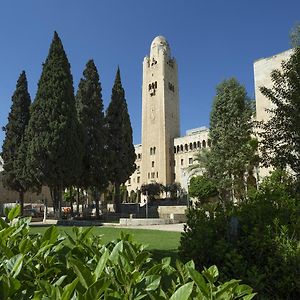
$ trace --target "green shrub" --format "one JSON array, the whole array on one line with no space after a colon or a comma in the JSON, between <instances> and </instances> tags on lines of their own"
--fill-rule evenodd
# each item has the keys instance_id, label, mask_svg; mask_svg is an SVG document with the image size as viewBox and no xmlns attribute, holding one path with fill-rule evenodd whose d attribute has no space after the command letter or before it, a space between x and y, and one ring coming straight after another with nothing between
<instances>
[{"instance_id":1,"label":"green shrub","mask_svg":"<svg viewBox=\"0 0 300 300\"><path fill-rule=\"evenodd\" d=\"M122 235L120 239L110 242L104 246L101 241L101 236L92 236L92 228L83 229L74 227L72 235L59 236L56 226L48 228L44 234L29 235L29 219L15 219L18 212L18 208L11 211L8 216L10 225L0 219L0 300L19 299L23 300L32 299L36 300L53 299L71 300L118 299L168 299L172 300L199 299L251 299L255 296L249 286L240 284L240 280L231 280L222 284L218 281L218 270L216 266L212 266L200 273L195 270L194 262L190 261L185 264L177 261L175 266L171 266L171 258L164 258L159 262L154 262L150 253L146 251L144 246L133 241L130 235Z\"/></svg>"},{"instance_id":2,"label":"green shrub","mask_svg":"<svg viewBox=\"0 0 300 300\"><path fill-rule=\"evenodd\" d=\"M210 206L210 212L202 208L191 209L187 215L187 225L181 237L180 254L184 260L194 259L198 269L211 264L216 264L220 267L222 281L231 278L240 278L245 282L253 287L261 299L300 299L300 204L295 183L292 178L283 172L276 171L262 183L259 190L249 192L247 201L242 202L239 206L225 209L220 206Z\"/></svg>"},{"instance_id":3,"label":"green shrub","mask_svg":"<svg viewBox=\"0 0 300 300\"><path fill-rule=\"evenodd\" d=\"M206 203L208 202L210 198L216 197L218 195L218 191L216 186L214 182L209 178L205 176L196 176L191 178L189 187L188 191L190 196L193 197L197 198L200 202L201 204Z\"/></svg>"}]
</instances>

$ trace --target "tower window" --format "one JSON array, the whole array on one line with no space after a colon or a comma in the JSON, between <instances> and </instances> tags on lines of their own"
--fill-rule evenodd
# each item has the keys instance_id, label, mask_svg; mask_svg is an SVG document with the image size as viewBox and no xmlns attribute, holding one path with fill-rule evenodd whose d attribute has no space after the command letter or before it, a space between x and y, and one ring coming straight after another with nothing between
<instances>
[{"instance_id":1,"label":"tower window","mask_svg":"<svg viewBox=\"0 0 300 300\"><path fill-rule=\"evenodd\" d=\"M153 149L153 153L155 156L156 151L156 147L154 147Z\"/></svg>"},{"instance_id":2,"label":"tower window","mask_svg":"<svg viewBox=\"0 0 300 300\"><path fill-rule=\"evenodd\" d=\"M152 164L152 169L154 166L154 162L153 160L151 166Z\"/></svg>"},{"instance_id":3,"label":"tower window","mask_svg":"<svg viewBox=\"0 0 300 300\"><path fill-rule=\"evenodd\" d=\"M176 153L176 147L174 145L174 153Z\"/></svg>"},{"instance_id":4,"label":"tower window","mask_svg":"<svg viewBox=\"0 0 300 300\"><path fill-rule=\"evenodd\" d=\"M197 146L196 142L193 143L194 149L198 148L197 147Z\"/></svg>"},{"instance_id":5,"label":"tower window","mask_svg":"<svg viewBox=\"0 0 300 300\"><path fill-rule=\"evenodd\" d=\"M205 148L206 148L206 141L204 139L202 142L202 147Z\"/></svg>"},{"instance_id":6,"label":"tower window","mask_svg":"<svg viewBox=\"0 0 300 300\"><path fill-rule=\"evenodd\" d=\"M183 158L182 160L181 158L181 166L183 166L184 162Z\"/></svg>"},{"instance_id":7,"label":"tower window","mask_svg":"<svg viewBox=\"0 0 300 300\"><path fill-rule=\"evenodd\" d=\"M185 151L188 151L188 146L189 145L185 144Z\"/></svg>"},{"instance_id":8,"label":"tower window","mask_svg":"<svg viewBox=\"0 0 300 300\"><path fill-rule=\"evenodd\" d=\"M193 148L193 144L191 142L189 146L190 148L191 151Z\"/></svg>"},{"instance_id":9,"label":"tower window","mask_svg":"<svg viewBox=\"0 0 300 300\"><path fill-rule=\"evenodd\" d=\"M156 174L158 179L158 172Z\"/></svg>"},{"instance_id":10,"label":"tower window","mask_svg":"<svg viewBox=\"0 0 300 300\"><path fill-rule=\"evenodd\" d=\"M169 91L170 89L173 93L175 90L174 85L173 84L169 82L168 85Z\"/></svg>"}]
</instances>

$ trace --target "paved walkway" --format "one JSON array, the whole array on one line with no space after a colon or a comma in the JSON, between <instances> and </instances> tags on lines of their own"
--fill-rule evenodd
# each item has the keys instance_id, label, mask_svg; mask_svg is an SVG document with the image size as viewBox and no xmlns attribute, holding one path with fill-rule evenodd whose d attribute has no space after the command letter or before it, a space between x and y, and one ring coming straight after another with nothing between
<instances>
[{"instance_id":1,"label":"paved walkway","mask_svg":"<svg viewBox=\"0 0 300 300\"><path fill-rule=\"evenodd\" d=\"M182 223L178 224L174 224L154 225L149 225L129 226L121 226L117 223L102 223L102 226L109 227L121 228L134 229L147 229L152 230L169 231L182 232L183 230L184 224ZM43 222L32 222L31 225L36 226L48 226L55 225L57 224L57 220L55 220L47 219L45 223Z\"/></svg>"}]
</instances>

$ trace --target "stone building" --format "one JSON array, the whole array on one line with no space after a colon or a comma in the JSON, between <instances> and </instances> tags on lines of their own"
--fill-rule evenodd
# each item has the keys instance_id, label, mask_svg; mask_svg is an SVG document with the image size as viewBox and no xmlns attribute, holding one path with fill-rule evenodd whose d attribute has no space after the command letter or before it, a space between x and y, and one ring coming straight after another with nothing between
<instances>
[{"instance_id":1,"label":"stone building","mask_svg":"<svg viewBox=\"0 0 300 300\"><path fill-rule=\"evenodd\" d=\"M179 89L178 82L178 69L176 61L171 55L169 44L164 37L158 36L152 41L150 49L150 55L145 57L143 63L142 106L142 144L135 145L136 157L136 170L126 183L127 188L129 195L132 191L136 192L140 189L142 184L154 182L160 183L164 185L177 182L187 191L188 182L190 175L186 168L193 163L193 156L199 149L211 146L208 137L208 129L204 127L188 130L185 136L180 137Z\"/></svg>"},{"instance_id":2,"label":"stone building","mask_svg":"<svg viewBox=\"0 0 300 300\"><path fill-rule=\"evenodd\" d=\"M273 107L273 103L260 92L260 87L265 87L270 88L273 86L270 75L273 70L278 69L280 70L282 62L288 60L294 50L290 49L285 51L267 58L263 58L259 59L254 62L254 78L255 90L256 112L256 120L261 122L266 122L270 117L270 113L266 111ZM263 167L259 169L259 177L262 178L268 175L272 168L263 168Z\"/></svg>"}]
</instances>

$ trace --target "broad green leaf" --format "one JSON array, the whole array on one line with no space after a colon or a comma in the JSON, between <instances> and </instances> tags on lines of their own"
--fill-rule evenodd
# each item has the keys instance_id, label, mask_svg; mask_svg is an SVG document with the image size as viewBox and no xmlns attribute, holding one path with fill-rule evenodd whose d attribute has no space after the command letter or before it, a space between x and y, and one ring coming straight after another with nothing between
<instances>
[{"instance_id":1,"label":"broad green leaf","mask_svg":"<svg viewBox=\"0 0 300 300\"><path fill-rule=\"evenodd\" d=\"M60 277L53 285L58 286L60 286L67 277L67 275L64 275Z\"/></svg>"},{"instance_id":2,"label":"broad green leaf","mask_svg":"<svg viewBox=\"0 0 300 300\"><path fill-rule=\"evenodd\" d=\"M238 280L233 280L235 279L228 281L221 285L217 288L216 296L217 298L220 297L226 292L230 289L233 288L238 285L240 281Z\"/></svg>"},{"instance_id":3,"label":"broad green leaf","mask_svg":"<svg viewBox=\"0 0 300 300\"><path fill-rule=\"evenodd\" d=\"M146 283L145 281L146 286L145 290L148 291L153 291L157 289L159 287L161 279L161 276L157 275L149 275L151 276L147 276L145 277Z\"/></svg>"},{"instance_id":4,"label":"broad green leaf","mask_svg":"<svg viewBox=\"0 0 300 300\"><path fill-rule=\"evenodd\" d=\"M218 268L214 265L212 266L207 270L211 275L214 279L215 280L218 278L219 274Z\"/></svg>"},{"instance_id":5,"label":"broad green leaf","mask_svg":"<svg viewBox=\"0 0 300 300\"><path fill-rule=\"evenodd\" d=\"M109 279L108 281L108 278L102 278L102 279L97 281L91 285L85 293L84 296L85 296L85 300L87 300L92 299L90 300L100 299L100 296L105 293L106 289L107 290L111 283Z\"/></svg>"},{"instance_id":6,"label":"broad green leaf","mask_svg":"<svg viewBox=\"0 0 300 300\"><path fill-rule=\"evenodd\" d=\"M95 281L99 278L104 268L109 257L109 253L108 249L105 249L105 250L100 259L99 260L99 261L94 272L94 275Z\"/></svg>"},{"instance_id":7,"label":"broad green leaf","mask_svg":"<svg viewBox=\"0 0 300 300\"><path fill-rule=\"evenodd\" d=\"M52 244L56 242L58 237L58 231L56 226L53 225L47 229L44 234L42 240L42 242L48 241L49 244Z\"/></svg>"},{"instance_id":8,"label":"broad green leaf","mask_svg":"<svg viewBox=\"0 0 300 300\"><path fill-rule=\"evenodd\" d=\"M145 263L146 261L150 256L150 254L148 252L144 251L142 252L141 252L136 256L135 261L136 266L139 266Z\"/></svg>"},{"instance_id":9,"label":"broad green leaf","mask_svg":"<svg viewBox=\"0 0 300 300\"><path fill-rule=\"evenodd\" d=\"M23 259L23 255L21 254L17 254L7 261L6 265L9 272L12 277L15 278L20 272L22 268Z\"/></svg>"},{"instance_id":10,"label":"broad green leaf","mask_svg":"<svg viewBox=\"0 0 300 300\"><path fill-rule=\"evenodd\" d=\"M195 264L193 260L188 261L185 265L185 267L195 269Z\"/></svg>"},{"instance_id":11,"label":"broad green leaf","mask_svg":"<svg viewBox=\"0 0 300 300\"><path fill-rule=\"evenodd\" d=\"M78 259L71 257L69 257L68 260L69 267L71 267L74 271L78 277L80 282L84 288L85 286L86 290L92 283L93 282L91 272L89 268L80 261Z\"/></svg>"},{"instance_id":12,"label":"broad green leaf","mask_svg":"<svg viewBox=\"0 0 300 300\"><path fill-rule=\"evenodd\" d=\"M20 253L25 254L26 254L31 250L33 245L31 239L29 238L25 238L22 240L21 241L19 245L19 249Z\"/></svg>"},{"instance_id":13,"label":"broad green leaf","mask_svg":"<svg viewBox=\"0 0 300 300\"><path fill-rule=\"evenodd\" d=\"M63 288L63 292L61 296L60 300L67 300L71 299L72 293L73 293L76 286L79 280L79 278L75 278L71 283L67 285Z\"/></svg>"},{"instance_id":14,"label":"broad green leaf","mask_svg":"<svg viewBox=\"0 0 300 300\"><path fill-rule=\"evenodd\" d=\"M10 221L11 221L20 215L20 206L18 205L16 206L11 209L10 210L7 216Z\"/></svg>"},{"instance_id":15,"label":"broad green leaf","mask_svg":"<svg viewBox=\"0 0 300 300\"><path fill-rule=\"evenodd\" d=\"M5 222L2 218L1 216L0 218L0 229L3 229L9 227L9 224Z\"/></svg>"},{"instance_id":16,"label":"broad green leaf","mask_svg":"<svg viewBox=\"0 0 300 300\"><path fill-rule=\"evenodd\" d=\"M112 251L110 255L110 260L114 263L116 263L119 255L119 252L123 251L123 241L119 241L115 246Z\"/></svg>"},{"instance_id":17,"label":"broad green leaf","mask_svg":"<svg viewBox=\"0 0 300 300\"><path fill-rule=\"evenodd\" d=\"M192 292L194 283L192 282L188 282L175 291L175 293L171 296L170 300L188 300L189 297Z\"/></svg>"},{"instance_id":18,"label":"broad green leaf","mask_svg":"<svg viewBox=\"0 0 300 300\"><path fill-rule=\"evenodd\" d=\"M252 293L252 294L244 296L242 299L245 300L250 300L255 297L257 293Z\"/></svg>"},{"instance_id":19,"label":"broad green leaf","mask_svg":"<svg viewBox=\"0 0 300 300\"><path fill-rule=\"evenodd\" d=\"M207 297L209 297L209 289L205 280L203 276L198 272L194 269L192 268L188 268L189 274L192 279L196 284L201 292Z\"/></svg>"}]
</instances>

